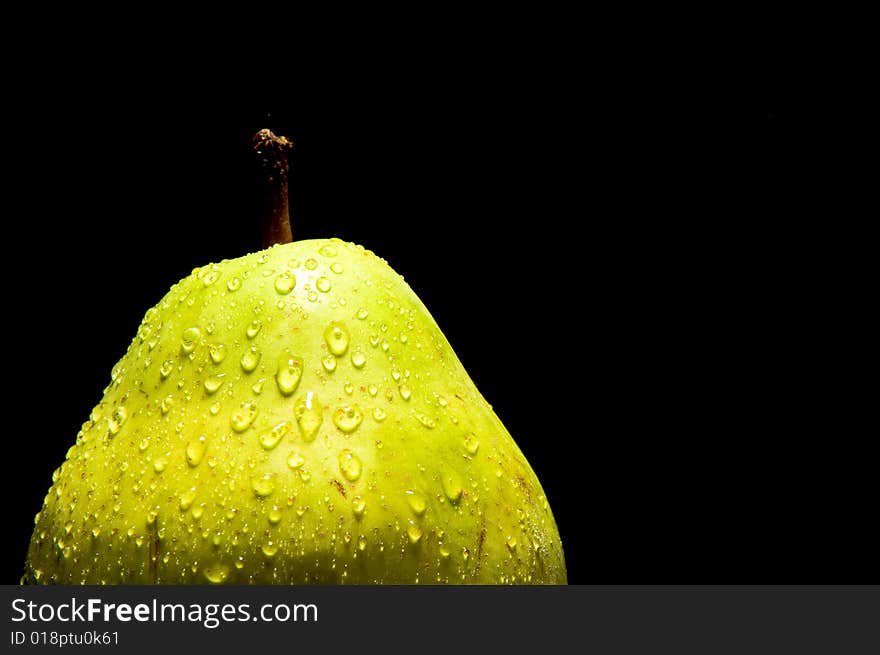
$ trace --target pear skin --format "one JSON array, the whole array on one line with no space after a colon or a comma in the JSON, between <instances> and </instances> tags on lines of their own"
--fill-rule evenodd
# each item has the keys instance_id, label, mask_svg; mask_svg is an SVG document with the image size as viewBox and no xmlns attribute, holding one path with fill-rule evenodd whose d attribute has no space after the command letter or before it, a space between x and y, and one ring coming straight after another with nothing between
<instances>
[{"instance_id":1,"label":"pear skin","mask_svg":"<svg viewBox=\"0 0 880 655\"><path fill-rule=\"evenodd\" d=\"M566 574L562 546L554 518L539 481L509 433L476 388L425 306L387 262L361 247L334 239L294 242L194 270L146 314L127 352L114 368L103 398L83 425L37 515L22 582L40 584L565 584Z\"/></svg>"}]
</instances>

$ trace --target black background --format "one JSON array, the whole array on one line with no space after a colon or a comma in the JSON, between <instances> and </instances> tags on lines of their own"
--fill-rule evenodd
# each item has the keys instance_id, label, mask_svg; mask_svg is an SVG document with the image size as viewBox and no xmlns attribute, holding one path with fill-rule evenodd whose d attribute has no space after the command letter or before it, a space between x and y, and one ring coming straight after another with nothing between
<instances>
[{"instance_id":1,"label":"black background","mask_svg":"<svg viewBox=\"0 0 880 655\"><path fill-rule=\"evenodd\" d=\"M863 510L869 485L857 468L841 489L838 465L862 456L814 420L816 409L797 397L804 372L799 337L786 316L785 289L798 291L798 278L778 262L786 253L772 247L779 218L755 201L743 212L742 197L760 197L783 171L788 108L762 98L714 111L733 96L694 97L646 67L608 72L563 70L532 59L487 59L454 65L445 62L410 70L349 64L320 77L295 70L285 79L253 79L249 88L204 91L185 82L78 75L73 69L30 82L10 101L4 131L4 209L5 406L3 582L14 583L20 575L33 522L54 471L123 354L144 312L193 267L259 249L254 220L260 208L249 148L252 132L266 126L295 140L292 189L294 238L336 236L363 244L389 261L425 302L477 385L517 441L543 484L560 527L571 583L858 583L876 571Z\"/></svg>"}]
</instances>

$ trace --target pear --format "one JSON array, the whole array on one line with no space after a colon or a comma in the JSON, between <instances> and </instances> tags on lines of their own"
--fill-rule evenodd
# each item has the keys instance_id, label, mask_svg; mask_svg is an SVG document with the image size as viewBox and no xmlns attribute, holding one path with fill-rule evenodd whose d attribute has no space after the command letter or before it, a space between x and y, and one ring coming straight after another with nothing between
<instances>
[{"instance_id":1,"label":"pear","mask_svg":"<svg viewBox=\"0 0 880 655\"><path fill-rule=\"evenodd\" d=\"M126 354L112 369L110 383L68 452L37 515L22 582L34 584L396 584L562 584L567 582L561 540L543 489L517 445L476 388L427 309L402 278L370 250L337 239L292 242L194 270L146 314Z\"/></svg>"}]
</instances>

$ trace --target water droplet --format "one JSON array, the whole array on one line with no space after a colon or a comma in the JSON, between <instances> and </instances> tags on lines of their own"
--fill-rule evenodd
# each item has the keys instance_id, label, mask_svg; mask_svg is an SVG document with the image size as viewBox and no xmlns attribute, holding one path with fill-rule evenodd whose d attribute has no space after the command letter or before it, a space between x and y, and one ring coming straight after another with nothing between
<instances>
[{"instance_id":1,"label":"water droplet","mask_svg":"<svg viewBox=\"0 0 880 655\"><path fill-rule=\"evenodd\" d=\"M473 455L477 454L480 444L480 442L476 439L475 435L471 433L464 437L464 445L465 449L469 454Z\"/></svg>"},{"instance_id":2,"label":"water droplet","mask_svg":"<svg viewBox=\"0 0 880 655\"><path fill-rule=\"evenodd\" d=\"M318 294L314 291L310 291L307 295L307 299L311 302L316 302L318 298Z\"/></svg>"},{"instance_id":3,"label":"water droplet","mask_svg":"<svg viewBox=\"0 0 880 655\"><path fill-rule=\"evenodd\" d=\"M187 445L185 450L186 460L189 466L194 467L198 466L202 460L206 449L206 437L202 434L198 439L190 441Z\"/></svg>"},{"instance_id":4,"label":"water droplet","mask_svg":"<svg viewBox=\"0 0 880 655\"><path fill-rule=\"evenodd\" d=\"M201 335L200 330L196 327L191 327L183 331L181 339L181 348L184 353L191 353L195 348Z\"/></svg>"},{"instance_id":5,"label":"water droplet","mask_svg":"<svg viewBox=\"0 0 880 655\"><path fill-rule=\"evenodd\" d=\"M412 510L418 517L425 513L427 506L425 497L420 492L409 490L406 492L407 500Z\"/></svg>"},{"instance_id":6,"label":"water droplet","mask_svg":"<svg viewBox=\"0 0 880 655\"><path fill-rule=\"evenodd\" d=\"M387 340L383 339L381 343L381 348L384 352L388 352L389 348L389 343Z\"/></svg>"},{"instance_id":7,"label":"water droplet","mask_svg":"<svg viewBox=\"0 0 880 655\"><path fill-rule=\"evenodd\" d=\"M108 431L111 437L117 435L120 431L127 418L127 411L123 405L116 408L111 416L108 420Z\"/></svg>"},{"instance_id":8,"label":"water droplet","mask_svg":"<svg viewBox=\"0 0 880 655\"><path fill-rule=\"evenodd\" d=\"M203 514L204 510L204 503L192 508L191 514L195 520L199 520Z\"/></svg>"},{"instance_id":9,"label":"water droplet","mask_svg":"<svg viewBox=\"0 0 880 655\"><path fill-rule=\"evenodd\" d=\"M336 358L330 354L326 354L322 359L322 364L324 368L328 373L332 372L336 369L337 365Z\"/></svg>"},{"instance_id":10,"label":"water droplet","mask_svg":"<svg viewBox=\"0 0 880 655\"><path fill-rule=\"evenodd\" d=\"M299 357L292 356L287 352L281 359L276 375L276 382L279 390L282 395L287 396L291 395L296 389L300 381L303 368L303 360Z\"/></svg>"},{"instance_id":11,"label":"water droplet","mask_svg":"<svg viewBox=\"0 0 880 655\"><path fill-rule=\"evenodd\" d=\"M349 333L345 325L342 322L332 321L324 331L324 337L329 350L333 355L340 356L345 353L348 347L350 338Z\"/></svg>"},{"instance_id":12,"label":"water droplet","mask_svg":"<svg viewBox=\"0 0 880 655\"><path fill-rule=\"evenodd\" d=\"M308 482L311 478L311 474L308 470L303 468L299 470L299 475L300 479L304 482Z\"/></svg>"},{"instance_id":13,"label":"water droplet","mask_svg":"<svg viewBox=\"0 0 880 655\"><path fill-rule=\"evenodd\" d=\"M164 471L167 464L167 460L161 457L155 459L153 463L153 468L156 473L160 473Z\"/></svg>"},{"instance_id":14,"label":"water droplet","mask_svg":"<svg viewBox=\"0 0 880 655\"><path fill-rule=\"evenodd\" d=\"M219 412L221 408L221 404L218 402L214 402L209 408L209 410L211 414L216 416Z\"/></svg>"},{"instance_id":15,"label":"water droplet","mask_svg":"<svg viewBox=\"0 0 880 655\"><path fill-rule=\"evenodd\" d=\"M212 344L209 348L210 358L214 364L219 364L224 360L226 355L226 351L225 347L221 342L216 344Z\"/></svg>"},{"instance_id":16,"label":"water droplet","mask_svg":"<svg viewBox=\"0 0 880 655\"><path fill-rule=\"evenodd\" d=\"M367 318L369 314L369 313L366 309L360 308L357 313L356 316L359 320L363 320Z\"/></svg>"},{"instance_id":17,"label":"water droplet","mask_svg":"<svg viewBox=\"0 0 880 655\"><path fill-rule=\"evenodd\" d=\"M300 453L296 451L292 451L289 455L287 459L287 464L290 468L295 470L301 467L304 463L305 459Z\"/></svg>"},{"instance_id":18,"label":"water droplet","mask_svg":"<svg viewBox=\"0 0 880 655\"><path fill-rule=\"evenodd\" d=\"M220 272L218 269L214 268L207 273L202 279L203 285L207 287L213 284L220 276Z\"/></svg>"},{"instance_id":19,"label":"water droplet","mask_svg":"<svg viewBox=\"0 0 880 655\"><path fill-rule=\"evenodd\" d=\"M373 410L372 414L375 421L380 422L384 421L387 415L385 411L381 407L377 407Z\"/></svg>"},{"instance_id":20,"label":"water droplet","mask_svg":"<svg viewBox=\"0 0 880 655\"><path fill-rule=\"evenodd\" d=\"M275 280L274 285L276 291L280 294L287 294L296 286L296 278L294 274L288 271L278 276Z\"/></svg>"},{"instance_id":21,"label":"water droplet","mask_svg":"<svg viewBox=\"0 0 880 655\"><path fill-rule=\"evenodd\" d=\"M283 421L274 426L271 430L265 431L260 434L259 439L261 445L265 450L270 450L276 447L281 440L289 431L292 426L291 421Z\"/></svg>"},{"instance_id":22,"label":"water droplet","mask_svg":"<svg viewBox=\"0 0 880 655\"><path fill-rule=\"evenodd\" d=\"M265 381L265 378L260 378L257 382L252 385L251 389L254 394L259 395L262 393Z\"/></svg>"},{"instance_id":23,"label":"water droplet","mask_svg":"<svg viewBox=\"0 0 880 655\"><path fill-rule=\"evenodd\" d=\"M343 269L342 265L337 262L334 262L334 263L330 265L330 269L333 273L338 274L339 274L343 273L344 269Z\"/></svg>"},{"instance_id":24,"label":"water droplet","mask_svg":"<svg viewBox=\"0 0 880 655\"><path fill-rule=\"evenodd\" d=\"M269 474L263 475L263 476L252 478L252 487L255 495L262 498L270 495L274 492L275 488L274 482Z\"/></svg>"},{"instance_id":25,"label":"water droplet","mask_svg":"<svg viewBox=\"0 0 880 655\"><path fill-rule=\"evenodd\" d=\"M142 343L148 339L152 331L152 327L146 323L142 323L139 327L137 335L141 343Z\"/></svg>"},{"instance_id":26,"label":"water droplet","mask_svg":"<svg viewBox=\"0 0 880 655\"><path fill-rule=\"evenodd\" d=\"M400 385L399 390L401 396L403 400L408 401L411 397L411 391L407 385Z\"/></svg>"},{"instance_id":27,"label":"water droplet","mask_svg":"<svg viewBox=\"0 0 880 655\"><path fill-rule=\"evenodd\" d=\"M354 367L359 369L363 367L366 361L365 355L359 350L354 350L351 355L351 361Z\"/></svg>"},{"instance_id":28,"label":"water droplet","mask_svg":"<svg viewBox=\"0 0 880 655\"><path fill-rule=\"evenodd\" d=\"M204 388L207 394L210 395L214 394L223 384L224 382L223 378L225 374L218 374L218 375L207 378L204 383Z\"/></svg>"},{"instance_id":29,"label":"water droplet","mask_svg":"<svg viewBox=\"0 0 880 655\"><path fill-rule=\"evenodd\" d=\"M196 487L192 487L180 494L179 501L179 506L182 511L188 510L191 506L196 496L197 492Z\"/></svg>"},{"instance_id":30,"label":"water droplet","mask_svg":"<svg viewBox=\"0 0 880 655\"><path fill-rule=\"evenodd\" d=\"M319 277L316 281L316 287L320 292L324 293L328 292L331 288L331 283L329 279L325 277Z\"/></svg>"},{"instance_id":31,"label":"water droplet","mask_svg":"<svg viewBox=\"0 0 880 655\"><path fill-rule=\"evenodd\" d=\"M469 558L470 552L468 548L463 546L462 551L462 556L465 561Z\"/></svg>"},{"instance_id":32,"label":"water droplet","mask_svg":"<svg viewBox=\"0 0 880 655\"><path fill-rule=\"evenodd\" d=\"M293 258L288 261L288 267L292 269L296 269L300 267L301 263L298 259L294 258Z\"/></svg>"},{"instance_id":33,"label":"water droplet","mask_svg":"<svg viewBox=\"0 0 880 655\"><path fill-rule=\"evenodd\" d=\"M448 499L453 503L457 503L461 496L463 489L462 481L460 476L455 470L447 469L441 473L441 480L444 492Z\"/></svg>"},{"instance_id":34,"label":"water droplet","mask_svg":"<svg viewBox=\"0 0 880 655\"><path fill-rule=\"evenodd\" d=\"M149 444L149 438L144 437L140 442L138 447L141 452L145 451L148 448Z\"/></svg>"},{"instance_id":35,"label":"water droplet","mask_svg":"<svg viewBox=\"0 0 880 655\"><path fill-rule=\"evenodd\" d=\"M515 550L517 545L517 541L514 537L510 536L509 535L506 541L506 544L509 550L511 551Z\"/></svg>"},{"instance_id":36,"label":"water droplet","mask_svg":"<svg viewBox=\"0 0 880 655\"><path fill-rule=\"evenodd\" d=\"M354 387L350 382L346 382L344 386L344 390L346 394L350 395L353 393Z\"/></svg>"},{"instance_id":37,"label":"water droplet","mask_svg":"<svg viewBox=\"0 0 880 655\"><path fill-rule=\"evenodd\" d=\"M423 426L429 429L435 428L437 424L434 418L420 412L415 412L415 417Z\"/></svg>"},{"instance_id":38,"label":"water droplet","mask_svg":"<svg viewBox=\"0 0 880 655\"><path fill-rule=\"evenodd\" d=\"M336 247L330 244L325 244L319 249L319 253L324 256L329 257L336 257L337 253Z\"/></svg>"},{"instance_id":39,"label":"water droplet","mask_svg":"<svg viewBox=\"0 0 880 655\"><path fill-rule=\"evenodd\" d=\"M418 543L422 536L422 531L416 524L411 522L407 528L407 532L410 542L410 543L414 544Z\"/></svg>"},{"instance_id":40,"label":"water droplet","mask_svg":"<svg viewBox=\"0 0 880 655\"><path fill-rule=\"evenodd\" d=\"M174 367L174 362L171 360L165 360L160 368L160 374L163 379L167 379L171 373Z\"/></svg>"},{"instance_id":41,"label":"water droplet","mask_svg":"<svg viewBox=\"0 0 880 655\"><path fill-rule=\"evenodd\" d=\"M294 415L300 428L304 442L310 442L314 440L321 425L323 420L323 410L313 392L309 391L305 398L300 398L294 405Z\"/></svg>"},{"instance_id":42,"label":"water droplet","mask_svg":"<svg viewBox=\"0 0 880 655\"><path fill-rule=\"evenodd\" d=\"M374 397L376 396L378 392L378 388L375 384L371 384L368 388L368 393L369 391L370 396Z\"/></svg>"},{"instance_id":43,"label":"water droplet","mask_svg":"<svg viewBox=\"0 0 880 655\"><path fill-rule=\"evenodd\" d=\"M358 550L360 551L364 551L367 543L366 536L362 534L362 535L359 536L358 543Z\"/></svg>"},{"instance_id":44,"label":"water droplet","mask_svg":"<svg viewBox=\"0 0 880 655\"><path fill-rule=\"evenodd\" d=\"M251 323L246 330L246 335L248 339L253 339L260 331L262 327L262 320L254 319Z\"/></svg>"},{"instance_id":45,"label":"water droplet","mask_svg":"<svg viewBox=\"0 0 880 655\"><path fill-rule=\"evenodd\" d=\"M261 354L254 346L245 351L241 358L240 363L241 367L246 373L250 373L254 371L258 365L261 357Z\"/></svg>"},{"instance_id":46,"label":"water droplet","mask_svg":"<svg viewBox=\"0 0 880 655\"><path fill-rule=\"evenodd\" d=\"M281 522L282 516L282 512L277 506L273 506L268 515L268 519L271 525L276 525Z\"/></svg>"},{"instance_id":47,"label":"water droplet","mask_svg":"<svg viewBox=\"0 0 880 655\"><path fill-rule=\"evenodd\" d=\"M227 288L230 292L234 292L238 290L241 286L241 282L238 277L234 277L227 282Z\"/></svg>"},{"instance_id":48,"label":"water droplet","mask_svg":"<svg viewBox=\"0 0 880 655\"><path fill-rule=\"evenodd\" d=\"M343 432L350 433L357 429L363 420L364 415L358 405L350 405L337 409L334 413L332 418L335 425Z\"/></svg>"},{"instance_id":49,"label":"water droplet","mask_svg":"<svg viewBox=\"0 0 880 655\"><path fill-rule=\"evenodd\" d=\"M341 472L346 479L351 482L355 481L360 477L362 469L362 463L358 456L349 449L344 449L338 456L339 467Z\"/></svg>"},{"instance_id":50,"label":"water droplet","mask_svg":"<svg viewBox=\"0 0 880 655\"><path fill-rule=\"evenodd\" d=\"M305 262L305 267L309 270L315 270L317 267L318 263L316 259L312 258L308 258Z\"/></svg>"},{"instance_id":51,"label":"water droplet","mask_svg":"<svg viewBox=\"0 0 880 655\"><path fill-rule=\"evenodd\" d=\"M220 584L226 581L229 576L229 567L221 563L216 563L205 567L203 572L206 579L213 584Z\"/></svg>"},{"instance_id":52,"label":"water droplet","mask_svg":"<svg viewBox=\"0 0 880 655\"><path fill-rule=\"evenodd\" d=\"M399 336L399 341L404 344L408 342L408 337L405 333L401 332Z\"/></svg>"},{"instance_id":53,"label":"water droplet","mask_svg":"<svg viewBox=\"0 0 880 655\"><path fill-rule=\"evenodd\" d=\"M352 503L352 507L354 515L359 518L362 517L365 511L366 502L362 497L358 495L353 498Z\"/></svg>"},{"instance_id":54,"label":"water droplet","mask_svg":"<svg viewBox=\"0 0 880 655\"><path fill-rule=\"evenodd\" d=\"M231 427L236 432L243 432L251 426L257 415L258 409L256 403L247 402L243 402L238 410L231 416Z\"/></svg>"}]
</instances>

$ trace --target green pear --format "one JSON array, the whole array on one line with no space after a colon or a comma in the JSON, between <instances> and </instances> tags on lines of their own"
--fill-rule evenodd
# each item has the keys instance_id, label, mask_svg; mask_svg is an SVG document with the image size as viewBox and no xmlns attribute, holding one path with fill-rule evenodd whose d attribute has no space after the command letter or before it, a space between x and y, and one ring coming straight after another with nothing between
<instances>
[{"instance_id":1,"label":"green pear","mask_svg":"<svg viewBox=\"0 0 880 655\"><path fill-rule=\"evenodd\" d=\"M542 487L513 439L474 385L425 306L388 263L362 247L333 239L294 242L195 270L147 312L126 354L114 367L105 394L82 427L36 517L23 582L66 584L309 584L566 583L561 539Z\"/></svg>"}]
</instances>

